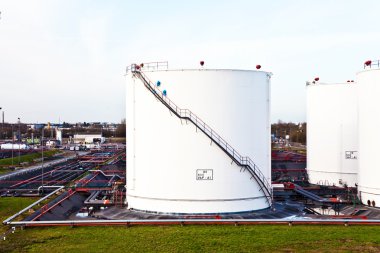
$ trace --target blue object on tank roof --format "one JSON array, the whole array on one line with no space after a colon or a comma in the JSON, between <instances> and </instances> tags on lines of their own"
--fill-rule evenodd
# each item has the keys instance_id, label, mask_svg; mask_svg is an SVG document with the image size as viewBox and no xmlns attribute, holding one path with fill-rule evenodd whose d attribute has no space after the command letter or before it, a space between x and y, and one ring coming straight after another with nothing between
<instances>
[{"instance_id":1,"label":"blue object on tank roof","mask_svg":"<svg viewBox=\"0 0 380 253\"><path fill-rule=\"evenodd\" d=\"M159 87L161 84L161 82L159 81L157 81L156 85Z\"/></svg>"},{"instance_id":2,"label":"blue object on tank roof","mask_svg":"<svg viewBox=\"0 0 380 253\"><path fill-rule=\"evenodd\" d=\"M164 91L162 92L165 97L167 95L167 91L166 90L162 90Z\"/></svg>"}]
</instances>

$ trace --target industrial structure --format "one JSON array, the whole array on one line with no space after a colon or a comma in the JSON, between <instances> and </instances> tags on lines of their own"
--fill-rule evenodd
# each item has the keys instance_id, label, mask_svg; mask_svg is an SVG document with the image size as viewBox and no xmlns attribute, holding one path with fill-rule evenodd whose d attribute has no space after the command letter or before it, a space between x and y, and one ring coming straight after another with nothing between
<instances>
[{"instance_id":1,"label":"industrial structure","mask_svg":"<svg viewBox=\"0 0 380 253\"><path fill-rule=\"evenodd\" d=\"M378 181L379 175L377 168L377 145L380 141L380 137L377 133L378 131L380 108L379 100L380 94L380 60L374 61L369 60L364 63L364 70L357 73L357 82L351 80L340 84L324 84L319 82L319 78L307 83L307 150L307 169L310 182L316 184L325 184L342 185L352 187L357 187L358 196L363 204L374 207L380 207L380 189Z\"/></svg>"},{"instance_id":2,"label":"industrial structure","mask_svg":"<svg viewBox=\"0 0 380 253\"><path fill-rule=\"evenodd\" d=\"M76 134L74 135L73 140L74 144L90 144L99 143L103 143L105 142L105 138L101 135L103 134L95 134L79 133L81 134Z\"/></svg>"},{"instance_id":3,"label":"industrial structure","mask_svg":"<svg viewBox=\"0 0 380 253\"><path fill-rule=\"evenodd\" d=\"M378 156L378 145L380 138L378 131L380 120L379 116L380 114L380 65L378 60L376 61L368 61L364 64L365 69L357 74L357 81L359 85L358 95L359 107L359 149L360 153L359 162L359 196L364 204L371 206L380 207L380 186L379 182L380 174L378 167L377 154Z\"/></svg>"},{"instance_id":4,"label":"industrial structure","mask_svg":"<svg viewBox=\"0 0 380 253\"><path fill-rule=\"evenodd\" d=\"M62 134L62 129L60 128L56 128L56 139L60 144L64 143L61 141L63 141Z\"/></svg>"},{"instance_id":5,"label":"industrial structure","mask_svg":"<svg viewBox=\"0 0 380 253\"><path fill-rule=\"evenodd\" d=\"M172 224L323 224L380 224L380 189L377 182L379 173L376 169L376 145L380 140L376 130L379 123L380 106L377 99L380 95L380 61L366 61L365 70L357 73L357 82L350 80L345 83L323 83L317 78L307 84L307 151L300 145L270 146L270 85L271 73L260 70L260 64L253 70L205 69L203 60L199 69L169 69L167 61L127 66L127 132L128 150L120 143L99 144L105 141L102 135L81 134L70 140L70 150L81 151L73 153L63 147L61 152L49 158L43 155L44 149L41 144L41 158L36 159L26 168L14 168L13 161L4 168L10 171L0 175L0 196L45 196L2 222L7 225L24 227L31 226L63 226L116 225L147 224L151 225ZM16 143L5 143L0 150L0 159L13 157ZM56 140L45 141L47 147L51 141L62 141L62 128L56 128ZM19 154L37 152L17 146ZM84 150L89 145L96 145L96 149ZM3 237L12 232L13 226Z\"/></svg>"},{"instance_id":6,"label":"industrial structure","mask_svg":"<svg viewBox=\"0 0 380 253\"><path fill-rule=\"evenodd\" d=\"M358 173L358 143L357 120L357 84L353 82L341 83L322 83L315 80L312 82L307 82L306 91L307 89L307 167L309 182L315 184L326 185L347 186L354 187L358 182L357 171Z\"/></svg>"},{"instance_id":7,"label":"industrial structure","mask_svg":"<svg viewBox=\"0 0 380 253\"><path fill-rule=\"evenodd\" d=\"M31 149L31 147L26 144L18 143L3 143L5 144L0 144L0 149L5 150L14 150L23 149L21 150Z\"/></svg>"},{"instance_id":8,"label":"industrial structure","mask_svg":"<svg viewBox=\"0 0 380 253\"><path fill-rule=\"evenodd\" d=\"M165 62L129 66L127 74L127 138L128 142L127 163L127 200L129 209L161 213L190 213L194 214L246 212L270 207L272 200L270 154L270 83L271 73L257 70L253 71L221 69L207 69L203 68L191 69L169 70Z\"/></svg>"}]
</instances>

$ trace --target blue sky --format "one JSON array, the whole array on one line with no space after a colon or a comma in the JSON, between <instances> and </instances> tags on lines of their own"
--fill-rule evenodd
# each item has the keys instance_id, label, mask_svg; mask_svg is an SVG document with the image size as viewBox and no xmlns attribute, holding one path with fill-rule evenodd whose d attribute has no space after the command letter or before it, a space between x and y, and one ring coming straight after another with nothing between
<instances>
[{"instance_id":1,"label":"blue sky","mask_svg":"<svg viewBox=\"0 0 380 253\"><path fill-rule=\"evenodd\" d=\"M317 76L324 82L344 82L349 79L355 79L355 73L361 70L364 60L379 58L380 33L378 17L380 1L317 0L227 1L130 1L71 0L39 1L0 0L0 106L6 111L6 121L16 121L18 116L25 122L66 121L70 122L85 121L109 121L116 122L125 117L125 92L124 69L130 63L167 60L172 68L198 67L199 60L204 60L208 68L231 68L252 69L260 63L264 70L272 72L272 121L282 120L297 122L306 120L305 82Z\"/></svg>"}]
</instances>

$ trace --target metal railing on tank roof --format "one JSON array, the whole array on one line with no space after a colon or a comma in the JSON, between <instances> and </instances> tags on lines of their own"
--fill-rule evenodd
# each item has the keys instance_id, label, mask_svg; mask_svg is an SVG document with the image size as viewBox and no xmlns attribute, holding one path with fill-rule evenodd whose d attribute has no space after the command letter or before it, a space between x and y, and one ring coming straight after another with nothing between
<instances>
[{"instance_id":1,"label":"metal railing on tank roof","mask_svg":"<svg viewBox=\"0 0 380 253\"><path fill-rule=\"evenodd\" d=\"M163 70L167 70L168 68L168 61L162 61L160 62L153 62L141 63L140 65L134 64L127 66L127 70L126 68L127 74L130 70L132 72L140 70L150 71Z\"/></svg>"}]
</instances>

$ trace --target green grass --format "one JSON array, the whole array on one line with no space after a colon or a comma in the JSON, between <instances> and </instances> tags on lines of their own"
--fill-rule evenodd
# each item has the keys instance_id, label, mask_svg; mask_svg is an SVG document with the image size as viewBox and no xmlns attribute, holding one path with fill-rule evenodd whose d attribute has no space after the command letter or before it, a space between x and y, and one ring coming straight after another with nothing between
<instances>
[{"instance_id":1,"label":"green grass","mask_svg":"<svg viewBox=\"0 0 380 253\"><path fill-rule=\"evenodd\" d=\"M33 162L34 158L35 159L41 158L41 152L36 152L38 153L28 154L20 156L20 163L27 162ZM59 150L47 150L49 151L44 151L44 157L47 158L52 156L60 152ZM0 159L0 165L12 165L12 158L6 158L4 159ZM18 154L19 153L15 152L13 160L13 164L15 165L18 164Z\"/></svg>"},{"instance_id":2,"label":"green grass","mask_svg":"<svg viewBox=\"0 0 380 253\"><path fill-rule=\"evenodd\" d=\"M1 168L0 166L0 175L6 173L13 171L15 171L13 169L5 168Z\"/></svg>"},{"instance_id":3,"label":"green grass","mask_svg":"<svg viewBox=\"0 0 380 253\"><path fill-rule=\"evenodd\" d=\"M10 198L6 197L2 197L1 199L0 197L0 219L1 223L7 218L26 207L39 199L40 198L24 198L14 197ZM0 224L0 233L2 233L8 228L5 226L1 226Z\"/></svg>"},{"instance_id":4,"label":"green grass","mask_svg":"<svg viewBox=\"0 0 380 253\"><path fill-rule=\"evenodd\" d=\"M0 243L0 247L3 252L127 252L353 252L380 252L380 229L375 227L315 226L296 226L290 227L278 225L238 226L217 225L203 226L167 226L147 227L139 226L127 228L123 227L85 227L71 228L67 227L49 228L34 228L18 231L5 241Z\"/></svg>"},{"instance_id":5,"label":"green grass","mask_svg":"<svg viewBox=\"0 0 380 253\"><path fill-rule=\"evenodd\" d=\"M380 252L380 227L374 226L311 226L301 225L289 227L284 225L247 225L241 226L221 225L175 226L145 226L119 227L51 227L18 229L15 234L9 235L5 241L0 241L0 252L130 252ZM29 198L0 198L0 216L2 220L36 200ZM2 231L6 231L3 226Z\"/></svg>"}]
</instances>

